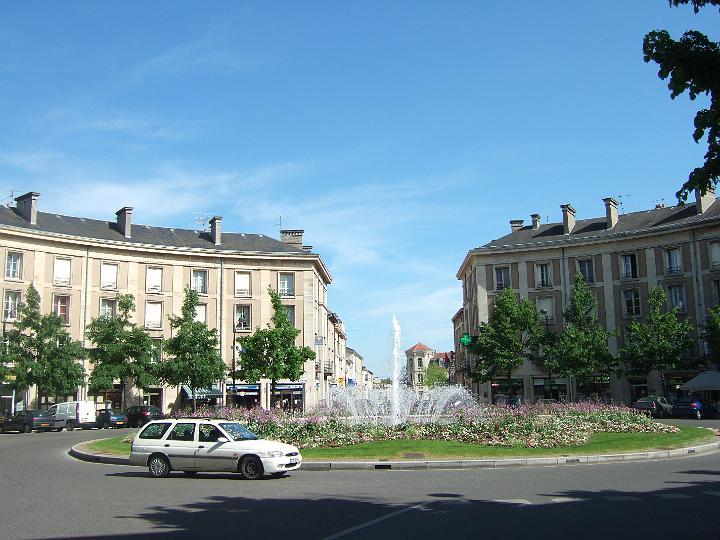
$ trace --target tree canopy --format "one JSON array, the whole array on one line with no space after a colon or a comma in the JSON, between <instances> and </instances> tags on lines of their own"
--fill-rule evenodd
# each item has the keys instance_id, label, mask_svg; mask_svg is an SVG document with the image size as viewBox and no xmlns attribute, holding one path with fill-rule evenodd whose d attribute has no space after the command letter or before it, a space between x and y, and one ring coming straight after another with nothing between
<instances>
[{"instance_id":1,"label":"tree canopy","mask_svg":"<svg viewBox=\"0 0 720 540\"><path fill-rule=\"evenodd\" d=\"M437 363L432 362L427 366L424 378L424 384L429 387L448 385L448 371Z\"/></svg>"},{"instance_id":2,"label":"tree canopy","mask_svg":"<svg viewBox=\"0 0 720 540\"><path fill-rule=\"evenodd\" d=\"M586 283L582 275L578 271L571 291L569 304L564 314L564 326L561 333L546 346L544 361L546 371L573 378L582 383L589 383L598 372L607 375L613 372L617 364L609 349L608 339L613 333L605 330L599 325L597 315L597 300L594 293Z\"/></svg>"},{"instance_id":3,"label":"tree canopy","mask_svg":"<svg viewBox=\"0 0 720 540\"><path fill-rule=\"evenodd\" d=\"M703 193L716 185L720 176L720 44L712 41L705 35L695 30L687 30L678 41L674 40L666 30L653 30L645 36L643 44L644 62L655 62L661 67L657 75L663 80L669 78L668 86L672 100L687 91L690 99L694 100L700 95L707 95L710 99L709 107L698 111L695 116L693 138L697 144L707 135L707 151L704 157L704 163L690 172L688 179L676 194L679 200L685 201L693 190L697 188ZM696 13L706 5L720 5L720 0L669 0L670 5L692 4Z\"/></svg>"},{"instance_id":4,"label":"tree canopy","mask_svg":"<svg viewBox=\"0 0 720 540\"><path fill-rule=\"evenodd\" d=\"M276 381L283 379L295 381L301 377L305 362L315 359L315 352L307 346L297 347L295 341L300 332L290 321L285 308L277 292L268 286L268 292L270 296L273 309L272 325L268 324L266 328L256 327L254 334L239 337L238 341L242 351L239 372L240 378L246 381L255 382L262 378L271 379L273 395Z\"/></svg>"},{"instance_id":5,"label":"tree canopy","mask_svg":"<svg viewBox=\"0 0 720 540\"><path fill-rule=\"evenodd\" d=\"M92 319L87 328L87 338L94 346L88 349L90 360L94 367L89 379L89 386L91 393L112 389L117 381L122 387L121 407L125 405L125 386L129 380L135 387L145 389L158 383L152 362L153 343L150 337L145 331L130 320L131 313L135 311L134 297L130 294L120 294L116 296L117 306L117 317L106 316Z\"/></svg>"},{"instance_id":6,"label":"tree canopy","mask_svg":"<svg viewBox=\"0 0 720 540\"><path fill-rule=\"evenodd\" d=\"M668 369L679 367L691 361L685 359L685 354L692 346L693 342L690 336L692 325L688 320L678 320L677 308L669 311L665 310L666 294L662 287L656 286L650 292L648 301L649 311L644 321L636 320L631 320L626 327L626 345L620 349L621 357L627 372L644 374L654 370L660 371L661 375Z\"/></svg>"},{"instance_id":7,"label":"tree canopy","mask_svg":"<svg viewBox=\"0 0 720 540\"><path fill-rule=\"evenodd\" d=\"M708 310L708 318L703 326L704 334L704 338L709 348L709 352L710 360L715 364L720 364L720 305L716 305Z\"/></svg>"},{"instance_id":8,"label":"tree canopy","mask_svg":"<svg viewBox=\"0 0 720 540\"><path fill-rule=\"evenodd\" d=\"M26 390L33 385L37 385L38 407L43 396L66 396L74 393L84 382L85 372L80 362L85 357L85 352L80 343L71 339L61 317L52 313L42 314L40 308L40 295L31 282L25 294L25 302L18 308L17 321L7 336L8 343L6 352L3 353L3 364L13 364L8 377L17 390Z\"/></svg>"},{"instance_id":9,"label":"tree canopy","mask_svg":"<svg viewBox=\"0 0 720 540\"><path fill-rule=\"evenodd\" d=\"M224 380L226 367L219 350L219 341L217 329L209 329L206 323L195 320L199 298L198 292L186 287L181 316L169 315L170 327L175 331L173 336L164 342L164 349L168 356L157 365L158 377L167 384L173 386L187 385L191 388L193 409L196 410L196 389L211 388L214 383Z\"/></svg>"},{"instance_id":10,"label":"tree canopy","mask_svg":"<svg viewBox=\"0 0 720 540\"><path fill-rule=\"evenodd\" d=\"M475 380L488 381L503 373L507 378L509 391L512 396L513 390L511 379L512 371L518 367L537 350L543 335L535 305L527 299L519 298L514 290L506 287L493 303L489 321L480 323L477 333L468 347L469 352L477 356L472 375Z\"/></svg>"}]
</instances>

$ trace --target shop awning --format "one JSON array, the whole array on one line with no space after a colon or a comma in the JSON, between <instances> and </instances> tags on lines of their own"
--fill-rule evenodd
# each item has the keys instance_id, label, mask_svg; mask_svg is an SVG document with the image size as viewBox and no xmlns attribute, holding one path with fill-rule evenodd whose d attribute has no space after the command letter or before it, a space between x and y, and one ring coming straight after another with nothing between
<instances>
[{"instance_id":1,"label":"shop awning","mask_svg":"<svg viewBox=\"0 0 720 540\"><path fill-rule=\"evenodd\" d=\"M720 390L720 372L716 371L704 371L680 387L682 390L689 391L697 391Z\"/></svg>"},{"instance_id":2,"label":"shop awning","mask_svg":"<svg viewBox=\"0 0 720 540\"><path fill-rule=\"evenodd\" d=\"M252 390L259 391L260 384L234 384L230 383L225 385L228 391L238 390L239 391L254 391Z\"/></svg>"},{"instance_id":3,"label":"shop awning","mask_svg":"<svg viewBox=\"0 0 720 540\"><path fill-rule=\"evenodd\" d=\"M195 395L196 399L205 399L213 397L222 397L222 392L218 386L213 386L208 389L195 389ZM186 385L182 385L181 390L188 398L192 398L192 389Z\"/></svg>"}]
</instances>

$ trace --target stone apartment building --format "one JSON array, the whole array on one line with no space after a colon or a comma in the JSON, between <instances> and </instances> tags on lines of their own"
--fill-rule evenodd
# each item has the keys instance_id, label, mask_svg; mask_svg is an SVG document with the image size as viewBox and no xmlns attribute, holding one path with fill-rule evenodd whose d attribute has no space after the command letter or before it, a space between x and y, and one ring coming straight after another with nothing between
<instances>
[{"instance_id":1,"label":"stone apartment building","mask_svg":"<svg viewBox=\"0 0 720 540\"><path fill-rule=\"evenodd\" d=\"M328 309L328 288L332 278L321 257L303 244L303 230L282 230L280 241L260 234L230 233L221 231L222 217L211 218L208 232L133 224L131 207L118 209L116 221L104 221L42 212L38 210L39 193L30 192L16 199L16 207L0 206L0 259L4 264L0 285L3 299L2 326L6 332L14 321L28 285L32 282L41 295L43 312L53 311L65 319L71 337L88 346L83 330L93 317L115 314L117 293L132 293L137 307L133 319L157 341L171 334L167 315L180 313L185 287L196 289L202 300L196 317L219 331L221 355L230 369L243 361L240 352L233 347L235 339L269 323L272 315L268 285L280 293L289 316L300 332L296 345L307 345L316 351L316 360L307 363L300 381L281 381L277 387L278 395L271 399L268 381L251 382L226 380L209 390L207 397L222 402L269 407L277 400L297 408L310 409L326 396L330 382L329 366L344 360L345 330L339 318ZM160 387L144 391L134 389L129 401L150 403L167 411L179 405L188 389ZM11 394L5 384L2 405L6 410L22 397ZM97 401L119 402L118 390L97 397ZM83 385L73 397L94 399ZM86 373L92 369L86 361Z\"/></svg>"},{"instance_id":2,"label":"stone apartment building","mask_svg":"<svg viewBox=\"0 0 720 540\"><path fill-rule=\"evenodd\" d=\"M424 379L426 371L429 365L433 363L439 365L454 375L454 353L450 352L438 352L423 343L417 343L406 351L406 379L408 386L412 387L414 391L421 393L427 390Z\"/></svg>"},{"instance_id":3,"label":"stone apartment building","mask_svg":"<svg viewBox=\"0 0 720 540\"><path fill-rule=\"evenodd\" d=\"M560 330L575 274L580 272L597 296L599 322L609 330L619 330L620 335L610 341L611 351L616 352L623 341L625 325L633 317L642 319L646 312L649 290L658 284L666 290L669 308L677 307L681 317L690 319L694 325L705 320L708 307L716 305L720 296L720 202L716 201L714 190L703 195L696 192L696 202L670 207L659 206L652 210L619 214L617 202L611 198L604 199L606 216L576 221L574 208L569 204L562 205L562 222L542 224L539 215L533 213L529 226L522 220L511 220L509 234L468 252L457 274L463 285L463 306L452 319L459 370L455 378L472 390L485 402L491 395L489 383L480 385L471 381L468 372L473 360L459 341L463 333L473 334L481 321L487 321L494 298L504 289L510 287L536 304L541 322L551 330ZM640 374L621 379L614 378L595 388L577 388L563 379L553 378L551 388L540 357L524 364L512 374L515 390L528 401L551 393L555 398L598 395L628 404L644 394L660 393L662 384L658 373ZM696 372L667 373L667 391L671 395ZM695 331L693 355L704 354L704 342ZM508 393L507 383L499 381L493 383L493 393Z\"/></svg>"}]
</instances>

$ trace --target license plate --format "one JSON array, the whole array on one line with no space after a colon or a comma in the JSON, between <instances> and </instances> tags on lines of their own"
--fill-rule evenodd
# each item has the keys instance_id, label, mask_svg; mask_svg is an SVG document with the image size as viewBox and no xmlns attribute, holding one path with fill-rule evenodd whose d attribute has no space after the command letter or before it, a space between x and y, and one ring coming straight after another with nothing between
<instances>
[{"instance_id":1,"label":"license plate","mask_svg":"<svg viewBox=\"0 0 720 540\"><path fill-rule=\"evenodd\" d=\"M118 425L122 425L125 423L123 422L114 422Z\"/></svg>"},{"instance_id":2,"label":"license plate","mask_svg":"<svg viewBox=\"0 0 720 540\"><path fill-rule=\"evenodd\" d=\"M297 458L290 458L290 463L298 463L299 459Z\"/></svg>"},{"instance_id":3,"label":"license plate","mask_svg":"<svg viewBox=\"0 0 720 540\"><path fill-rule=\"evenodd\" d=\"M39 425L42 427L49 427L49 424L48 423L44 423Z\"/></svg>"}]
</instances>

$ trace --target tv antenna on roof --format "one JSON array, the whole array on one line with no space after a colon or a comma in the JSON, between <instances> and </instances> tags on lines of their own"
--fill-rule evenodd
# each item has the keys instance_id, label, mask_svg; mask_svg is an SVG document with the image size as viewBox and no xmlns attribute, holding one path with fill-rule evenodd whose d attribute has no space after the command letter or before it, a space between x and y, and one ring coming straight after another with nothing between
<instances>
[{"instance_id":1,"label":"tv antenna on roof","mask_svg":"<svg viewBox=\"0 0 720 540\"><path fill-rule=\"evenodd\" d=\"M283 225L283 217L287 218L289 216L281 214L279 216L279 221L277 224L282 231Z\"/></svg>"},{"instance_id":2,"label":"tv antenna on roof","mask_svg":"<svg viewBox=\"0 0 720 540\"><path fill-rule=\"evenodd\" d=\"M15 190L11 189L9 195L1 199L0 200L0 204L7 205L12 204L13 201L14 203L15 195Z\"/></svg>"},{"instance_id":3,"label":"tv antenna on roof","mask_svg":"<svg viewBox=\"0 0 720 540\"><path fill-rule=\"evenodd\" d=\"M193 221L198 225L198 229L203 230L201 231L207 232L209 224L209 220L211 216L206 212L194 212L195 218L194 216Z\"/></svg>"},{"instance_id":4,"label":"tv antenna on roof","mask_svg":"<svg viewBox=\"0 0 720 540\"><path fill-rule=\"evenodd\" d=\"M630 194L626 194L624 195L617 195L618 200L619 202L621 213L625 213L623 201L623 197L627 197L628 198L632 196Z\"/></svg>"}]
</instances>

